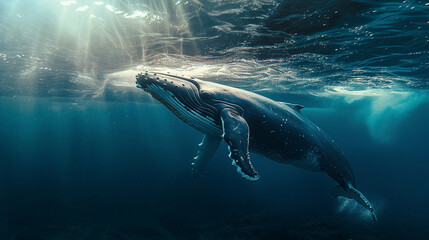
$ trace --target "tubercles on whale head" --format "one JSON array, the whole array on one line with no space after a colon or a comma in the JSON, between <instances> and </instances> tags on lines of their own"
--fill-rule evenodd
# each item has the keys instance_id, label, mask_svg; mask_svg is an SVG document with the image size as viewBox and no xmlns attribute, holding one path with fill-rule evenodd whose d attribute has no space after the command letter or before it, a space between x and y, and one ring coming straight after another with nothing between
<instances>
[{"instance_id":1,"label":"tubercles on whale head","mask_svg":"<svg viewBox=\"0 0 429 240\"><path fill-rule=\"evenodd\" d=\"M141 73L136 76L136 87L140 88L149 93L154 97L163 103L169 98L174 98L175 102L179 105L186 105L183 100L189 99L193 92L195 92L196 87L192 83L188 82L184 79L180 79L172 77L171 76L158 73L152 73L146 72L143 74Z\"/></svg>"},{"instance_id":2,"label":"tubercles on whale head","mask_svg":"<svg viewBox=\"0 0 429 240\"><path fill-rule=\"evenodd\" d=\"M141 88L146 91L148 90L147 87L151 85L155 85L163 88L163 89L172 91L172 89L176 88L185 88L189 90L196 91L194 90L198 88L197 87L193 81L190 81L185 78L180 78L168 75L169 74L155 73L150 73L146 71L143 75L143 73L139 73L136 77L136 83L138 88Z\"/></svg>"},{"instance_id":3,"label":"tubercles on whale head","mask_svg":"<svg viewBox=\"0 0 429 240\"><path fill-rule=\"evenodd\" d=\"M163 104L182 120L198 130L207 133L214 135L221 135L220 124L220 120L217 120L216 109L202 100L199 91L199 86L197 81L181 77L173 76L168 74L156 73L147 73L143 74L138 74L136 77L137 88L140 88L152 95L152 96Z\"/></svg>"},{"instance_id":4,"label":"tubercles on whale head","mask_svg":"<svg viewBox=\"0 0 429 240\"><path fill-rule=\"evenodd\" d=\"M202 90L201 89L200 94L203 99L207 99L211 97L211 93L206 90Z\"/></svg>"}]
</instances>

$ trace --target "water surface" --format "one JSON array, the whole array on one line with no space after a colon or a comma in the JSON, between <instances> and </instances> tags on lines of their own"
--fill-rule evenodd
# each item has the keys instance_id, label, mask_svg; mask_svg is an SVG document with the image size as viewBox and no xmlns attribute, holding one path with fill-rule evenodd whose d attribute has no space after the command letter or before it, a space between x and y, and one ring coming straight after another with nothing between
<instances>
[{"instance_id":1,"label":"water surface","mask_svg":"<svg viewBox=\"0 0 429 240\"><path fill-rule=\"evenodd\" d=\"M425 239L429 237L428 203L429 109L428 75L429 65L429 3L422 1L262 1L142 1L19 0L0 2L0 234L2 239L322 239ZM353 203L334 199L330 192L335 183L324 174L308 172L252 154L252 162L262 177L258 183L244 182L230 163L226 146L223 142L201 180L192 179L190 165L203 135L183 123L154 99L135 87L135 74L146 70L190 76L252 91L277 100L305 105L303 113L332 137L346 154L355 172L359 188L373 203L380 222L375 224L362 208Z\"/></svg>"}]
</instances>

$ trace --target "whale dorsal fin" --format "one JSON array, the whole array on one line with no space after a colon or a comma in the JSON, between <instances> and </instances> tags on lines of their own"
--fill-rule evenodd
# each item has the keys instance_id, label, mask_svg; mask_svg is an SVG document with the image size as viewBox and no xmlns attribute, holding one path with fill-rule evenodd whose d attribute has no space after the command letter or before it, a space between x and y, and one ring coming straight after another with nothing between
<instances>
[{"instance_id":1,"label":"whale dorsal fin","mask_svg":"<svg viewBox=\"0 0 429 240\"><path fill-rule=\"evenodd\" d=\"M227 143L230 152L229 157L232 161L232 165L236 167L239 174L245 179L249 181L257 181L259 177L258 173L254 169L250 161L249 146L249 129L248 125L246 121L243 117L239 115L237 111L231 108L224 108L221 112L221 116L223 131L223 140Z\"/></svg>"},{"instance_id":2,"label":"whale dorsal fin","mask_svg":"<svg viewBox=\"0 0 429 240\"><path fill-rule=\"evenodd\" d=\"M304 109L304 106L297 104L290 103L284 102L279 102L281 103L292 108L293 109L297 110L295 111L300 111L303 107Z\"/></svg>"},{"instance_id":3,"label":"whale dorsal fin","mask_svg":"<svg viewBox=\"0 0 429 240\"><path fill-rule=\"evenodd\" d=\"M216 151L220 143L221 139L219 136L204 135L203 141L198 145L199 149L197 155L194 159L193 163L191 164L192 166L192 175L196 178L202 178L203 172L209 161L212 157Z\"/></svg>"}]
</instances>

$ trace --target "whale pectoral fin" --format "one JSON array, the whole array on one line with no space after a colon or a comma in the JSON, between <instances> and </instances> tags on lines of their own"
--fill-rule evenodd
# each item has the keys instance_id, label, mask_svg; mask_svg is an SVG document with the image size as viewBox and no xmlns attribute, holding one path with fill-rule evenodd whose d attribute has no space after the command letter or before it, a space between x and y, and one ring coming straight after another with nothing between
<instances>
[{"instance_id":1,"label":"whale pectoral fin","mask_svg":"<svg viewBox=\"0 0 429 240\"><path fill-rule=\"evenodd\" d=\"M377 218L374 209L371 204L364 195L350 184L348 184L346 188L344 188L339 185L333 188L332 192L335 198L336 197L340 196L355 200L357 202L366 208L371 214L374 221L377 221Z\"/></svg>"},{"instance_id":2,"label":"whale pectoral fin","mask_svg":"<svg viewBox=\"0 0 429 240\"><path fill-rule=\"evenodd\" d=\"M247 123L244 118L239 115L234 109L226 108L221 111L221 116L223 131L223 138L227 144L230 152L229 157L232 161L232 165L237 167L237 172L241 174L242 177L249 181L257 181L259 177L258 173L254 169L250 161L249 146L249 128Z\"/></svg>"},{"instance_id":3,"label":"whale pectoral fin","mask_svg":"<svg viewBox=\"0 0 429 240\"><path fill-rule=\"evenodd\" d=\"M204 135L203 141L198 145L199 149L197 155L194 159L193 163L191 164L192 166L192 174L194 178L202 178L203 173L209 161L212 157L216 151L220 143L221 139L220 137L208 135Z\"/></svg>"}]
</instances>

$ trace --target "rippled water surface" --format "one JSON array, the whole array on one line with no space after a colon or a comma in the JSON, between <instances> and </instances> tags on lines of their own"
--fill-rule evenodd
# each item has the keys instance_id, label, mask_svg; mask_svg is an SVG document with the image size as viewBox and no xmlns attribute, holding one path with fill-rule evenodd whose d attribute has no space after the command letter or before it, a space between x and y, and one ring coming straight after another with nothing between
<instances>
[{"instance_id":1,"label":"rippled water surface","mask_svg":"<svg viewBox=\"0 0 429 240\"><path fill-rule=\"evenodd\" d=\"M365 1L335 0L331 1L193 0L94 1L90 0L0 0L0 239L409 239L429 239L428 175L429 163L429 1ZM345 153L354 169L359 187L374 204L380 221L375 225L359 206L332 198L330 192L333 182L326 176L304 171L254 155L254 164L262 176L256 185L242 181L230 166L226 145L221 145L202 181L194 180L190 174L190 164L203 135L182 122L148 95L135 87L135 74L146 70L194 77L252 91L277 100L305 105L303 113L335 139Z\"/></svg>"}]
</instances>

